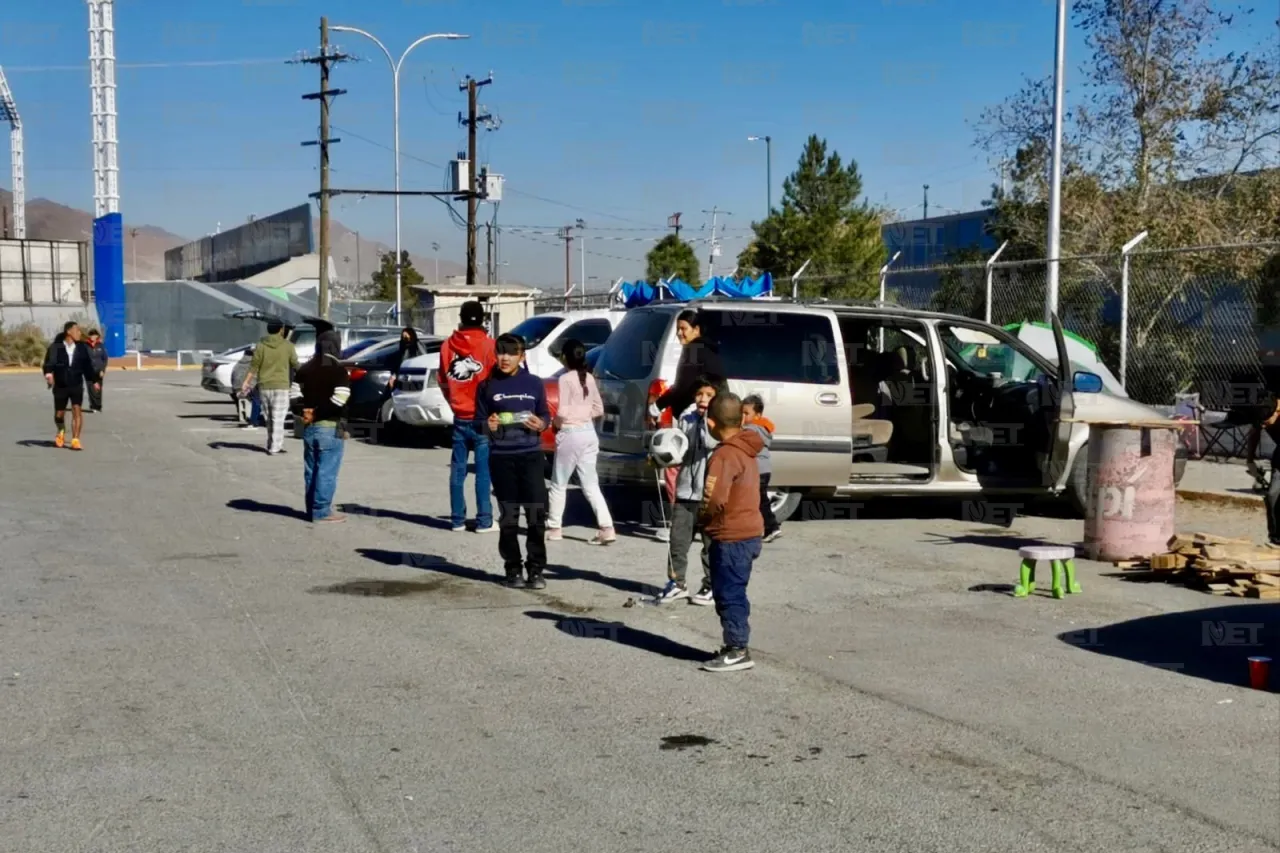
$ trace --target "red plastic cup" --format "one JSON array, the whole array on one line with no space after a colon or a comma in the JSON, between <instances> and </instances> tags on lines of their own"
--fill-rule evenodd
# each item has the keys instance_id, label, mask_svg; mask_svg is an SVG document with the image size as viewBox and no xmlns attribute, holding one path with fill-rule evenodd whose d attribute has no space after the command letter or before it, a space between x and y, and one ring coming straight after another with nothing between
<instances>
[{"instance_id":1,"label":"red plastic cup","mask_svg":"<svg viewBox=\"0 0 1280 853\"><path fill-rule=\"evenodd\" d=\"M1248 659L1249 665L1250 685L1253 689L1264 690L1269 689L1269 666L1271 661L1271 657L1251 657Z\"/></svg>"}]
</instances>

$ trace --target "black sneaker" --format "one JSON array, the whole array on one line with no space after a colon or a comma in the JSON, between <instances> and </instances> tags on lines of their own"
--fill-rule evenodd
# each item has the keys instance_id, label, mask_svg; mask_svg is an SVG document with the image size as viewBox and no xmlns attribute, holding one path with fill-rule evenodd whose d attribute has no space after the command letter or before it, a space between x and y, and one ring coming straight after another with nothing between
<instances>
[{"instance_id":1,"label":"black sneaker","mask_svg":"<svg viewBox=\"0 0 1280 853\"><path fill-rule=\"evenodd\" d=\"M529 575L528 579L525 585L527 589L538 590L545 589L547 585L546 581L541 573L535 573Z\"/></svg>"},{"instance_id":2,"label":"black sneaker","mask_svg":"<svg viewBox=\"0 0 1280 853\"><path fill-rule=\"evenodd\" d=\"M749 669L754 667L754 663L747 649L739 648L725 647L713 658L702 665L700 669L710 672L730 672Z\"/></svg>"},{"instance_id":3,"label":"black sneaker","mask_svg":"<svg viewBox=\"0 0 1280 853\"><path fill-rule=\"evenodd\" d=\"M510 574L505 577L504 585L510 588L517 589L521 589L525 588L525 583L523 578L518 574Z\"/></svg>"}]
</instances>

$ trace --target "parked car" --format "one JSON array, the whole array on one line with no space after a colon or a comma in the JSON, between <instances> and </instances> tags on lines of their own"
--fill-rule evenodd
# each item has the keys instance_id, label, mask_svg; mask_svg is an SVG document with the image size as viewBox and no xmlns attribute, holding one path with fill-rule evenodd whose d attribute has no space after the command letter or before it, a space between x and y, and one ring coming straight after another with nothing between
<instances>
[{"instance_id":1,"label":"parked car","mask_svg":"<svg viewBox=\"0 0 1280 853\"><path fill-rule=\"evenodd\" d=\"M396 420L392 398L387 392L387 386L393 375L391 371L399 351L400 339L398 334L392 337L363 348L353 357L343 360L348 369L351 386L351 394L348 404L348 419L355 421L364 421L390 425ZM428 337L418 339L418 353L406 359L405 363L426 353L439 352L444 339Z\"/></svg>"},{"instance_id":2,"label":"parked car","mask_svg":"<svg viewBox=\"0 0 1280 853\"><path fill-rule=\"evenodd\" d=\"M560 357L563 344L570 339L577 339L589 348L603 344L627 313L621 310L598 309L590 310L548 313L536 315L525 320L512 329L511 333L519 336L525 341L527 366L534 375L545 378L561 370Z\"/></svg>"},{"instance_id":3,"label":"parked car","mask_svg":"<svg viewBox=\"0 0 1280 853\"><path fill-rule=\"evenodd\" d=\"M770 500L780 520L793 514L805 496L1023 496L1065 492L1078 511L1087 505L1087 426L1074 419L1145 420L1161 418L1151 407L1105 393L1098 375L1071 368L1061 324L1054 320L1057 364L1003 329L965 317L893 307L789 303L764 304L715 299L686 304L659 304L632 309L603 346L594 369L605 403L599 467L603 478L640 485L655 481L647 462L647 400L673 380L681 348L675 334L677 313L690 306L703 312L703 336L719 347L733 392L761 394L774 425ZM985 371L983 365L1008 361L992 357L995 348L1010 348L1035 368L1016 379ZM1183 454L1175 463L1175 478L1180 479L1186 462Z\"/></svg>"},{"instance_id":4,"label":"parked car","mask_svg":"<svg viewBox=\"0 0 1280 853\"><path fill-rule=\"evenodd\" d=\"M567 369L562 366L560 370L551 376L544 379L544 385L550 414L553 421L558 410L559 377L565 373ZM549 423L541 436L541 448L550 457L554 456L556 446L555 441L555 431ZM593 369L602 351L602 347L596 346L588 350L586 354L586 361L588 369Z\"/></svg>"},{"instance_id":5,"label":"parked car","mask_svg":"<svg viewBox=\"0 0 1280 853\"><path fill-rule=\"evenodd\" d=\"M205 358L202 363L201 387L214 393L230 396L234 401L236 397L236 387L232 383L233 373L236 367L253 349L253 345L244 345Z\"/></svg>"},{"instance_id":6,"label":"parked car","mask_svg":"<svg viewBox=\"0 0 1280 853\"><path fill-rule=\"evenodd\" d=\"M365 343L373 344L390 338L399 339L401 328L384 326L349 326L337 325L334 330L340 335L340 345L344 353L356 344ZM289 339L294 345L300 363L305 363L314 355L316 334L313 326L301 325L294 328ZM242 384L250 366L252 354L252 347L247 356L235 367L232 378L233 388L238 389ZM425 332L417 330L420 339L428 337Z\"/></svg>"},{"instance_id":7,"label":"parked car","mask_svg":"<svg viewBox=\"0 0 1280 853\"><path fill-rule=\"evenodd\" d=\"M449 429L453 423L453 414L438 384L440 347L436 346L433 352L406 361L402 364L392 395L394 417L407 426L440 430Z\"/></svg>"}]
</instances>

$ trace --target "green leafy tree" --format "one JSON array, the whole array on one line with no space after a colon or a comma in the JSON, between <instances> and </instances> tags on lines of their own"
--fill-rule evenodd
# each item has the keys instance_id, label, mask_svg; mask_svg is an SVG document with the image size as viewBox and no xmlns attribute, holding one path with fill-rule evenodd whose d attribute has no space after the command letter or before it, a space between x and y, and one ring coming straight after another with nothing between
<instances>
[{"instance_id":1,"label":"green leafy tree","mask_svg":"<svg viewBox=\"0 0 1280 853\"><path fill-rule=\"evenodd\" d=\"M1274 48L1275 30L1251 11L1226 12L1210 0L1072 0L1073 23L1083 33L1088 56L1072 73L1072 89L1064 118L1061 247L1064 256L1076 256L1062 265L1060 297L1064 322L1092 323L1094 328L1078 328L1107 352L1118 352L1118 342L1100 340L1115 330L1100 330L1100 295L1119 286L1119 248L1142 230L1150 235L1139 251L1178 247L1252 243L1280 239L1280 173L1270 152L1280 134L1280 52ZM1210 358L1222 359L1207 325L1192 327L1173 319L1180 306L1210 304L1223 292L1261 278L1266 251L1237 249L1133 257L1130 282L1129 392L1137 399L1164 403L1189 384ZM1001 261L1044 258L1047 231L1053 101L1051 79L1027 80L1008 99L986 111L977 125L979 145L1011 166L1011 188L992 191L993 235L1011 242ZM1224 39L1230 29L1232 35L1256 36L1257 50L1240 49L1240 38Z\"/></svg>"},{"instance_id":2,"label":"green leafy tree","mask_svg":"<svg viewBox=\"0 0 1280 853\"><path fill-rule=\"evenodd\" d=\"M396 302L396 276L394 251L388 251L381 254L379 268L373 273L371 278L376 299L389 302ZM424 283L424 277L414 267L407 251L401 251L401 300L404 305L409 306L416 303L416 295L411 288Z\"/></svg>"},{"instance_id":3,"label":"green leafy tree","mask_svg":"<svg viewBox=\"0 0 1280 853\"><path fill-rule=\"evenodd\" d=\"M702 284L699 262L692 246L675 235L671 234L664 237L650 249L646 256L646 281L655 284L660 280L678 278L694 286Z\"/></svg>"},{"instance_id":4,"label":"green leafy tree","mask_svg":"<svg viewBox=\"0 0 1280 853\"><path fill-rule=\"evenodd\" d=\"M843 163L837 151L828 152L827 142L814 135L808 138L795 171L784 181L782 204L763 221L752 225L754 237L738 258L739 270L754 275L769 271L776 278L788 278L807 261L812 260L800 284L806 294L866 299L878 294L878 271L886 259L879 212L862 199L862 180L855 162Z\"/></svg>"}]
</instances>

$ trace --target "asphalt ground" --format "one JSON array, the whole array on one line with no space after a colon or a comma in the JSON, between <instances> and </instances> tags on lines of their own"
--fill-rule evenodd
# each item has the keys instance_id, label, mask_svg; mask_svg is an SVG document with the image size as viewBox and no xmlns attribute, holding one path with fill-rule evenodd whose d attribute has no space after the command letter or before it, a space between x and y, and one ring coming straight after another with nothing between
<instances>
[{"instance_id":1,"label":"asphalt ground","mask_svg":"<svg viewBox=\"0 0 1280 853\"><path fill-rule=\"evenodd\" d=\"M301 452L293 438L280 458L261 453L266 434L236 429L230 403L197 388L194 374L153 372L112 375L104 414L86 417L85 452L52 449L51 399L37 376L0 376L0 849L16 851L659 851L700 848L754 851L1224 851L1280 850L1280 695L1247 688L1247 656L1277 653L1280 602L1228 601L1177 587L1126 582L1111 567L1078 560L1082 596L1011 599L1021 542L1078 542L1082 523L1050 514L1003 519L953 505L884 500L810 507L759 560L751 585L755 671L711 676L695 666L719 644L711 608L646 606L641 596L662 581L666 552L637 521L654 518L652 507L615 492L622 539L609 549L587 547L588 526L575 526L553 547L545 592L502 589L495 537L448 532L446 450L349 442L337 497L354 515L347 524L314 527L301 520ZM1181 504L1179 529L1261 537L1260 511Z\"/></svg>"}]
</instances>

